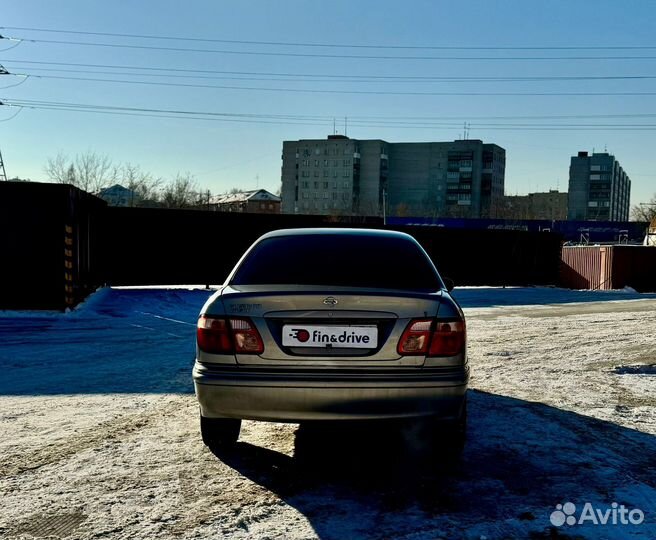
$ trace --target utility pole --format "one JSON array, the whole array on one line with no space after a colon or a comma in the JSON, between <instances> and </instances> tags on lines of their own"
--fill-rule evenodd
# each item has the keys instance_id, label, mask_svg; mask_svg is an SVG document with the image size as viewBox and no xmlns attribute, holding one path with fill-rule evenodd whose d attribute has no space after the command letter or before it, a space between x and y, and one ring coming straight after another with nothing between
<instances>
[{"instance_id":1,"label":"utility pole","mask_svg":"<svg viewBox=\"0 0 656 540\"><path fill-rule=\"evenodd\" d=\"M0 152L0 181L6 181L8 180L1 151Z\"/></svg>"}]
</instances>

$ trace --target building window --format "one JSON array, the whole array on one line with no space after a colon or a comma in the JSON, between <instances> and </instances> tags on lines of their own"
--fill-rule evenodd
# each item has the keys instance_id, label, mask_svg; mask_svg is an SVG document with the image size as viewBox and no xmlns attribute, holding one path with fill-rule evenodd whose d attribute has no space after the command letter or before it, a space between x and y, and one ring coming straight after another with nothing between
<instances>
[{"instance_id":1,"label":"building window","mask_svg":"<svg viewBox=\"0 0 656 540\"><path fill-rule=\"evenodd\" d=\"M316 181L314 183L314 188L317 189L319 188L319 183L320 182Z\"/></svg>"},{"instance_id":2,"label":"building window","mask_svg":"<svg viewBox=\"0 0 656 540\"><path fill-rule=\"evenodd\" d=\"M329 164L329 160L325 159L324 160L324 166L328 166Z\"/></svg>"},{"instance_id":3,"label":"building window","mask_svg":"<svg viewBox=\"0 0 656 540\"><path fill-rule=\"evenodd\" d=\"M333 189L336 189L338 186L338 182L334 181L336 182L333 182Z\"/></svg>"},{"instance_id":4,"label":"building window","mask_svg":"<svg viewBox=\"0 0 656 540\"><path fill-rule=\"evenodd\" d=\"M330 176L329 175L329 172L326 168L323 172L323 176L326 177Z\"/></svg>"},{"instance_id":5,"label":"building window","mask_svg":"<svg viewBox=\"0 0 656 540\"><path fill-rule=\"evenodd\" d=\"M321 152L319 147L315 148L315 155L320 155Z\"/></svg>"},{"instance_id":6,"label":"building window","mask_svg":"<svg viewBox=\"0 0 656 540\"><path fill-rule=\"evenodd\" d=\"M349 183L350 182L346 181L343 183L343 187L345 188L349 188Z\"/></svg>"},{"instance_id":7,"label":"building window","mask_svg":"<svg viewBox=\"0 0 656 540\"><path fill-rule=\"evenodd\" d=\"M314 177L319 177L319 172L320 171L316 170L314 172Z\"/></svg>"},{"instance_id":8,"label":"building window","mask_svg":"<svg viewBox=\"0 0 656 540\"><path fill-rule=\"evenodd\" d=\"M309 182L307 181L302 181L301 186L304 188L308 188L309 186Z\"/></svg>"},{"instance_id":9,"label":"building window","mask_svg":"<svg viewBox=\"0 0 656 540\"><path fill-rule=\"evenodd\" d=\"M309 197L309 196L308 192L302 192L302 198L304 199L308 199Z\"/></svg>"},{"instance_id":10,"label":"building window","mask_svg":"<svg viewBox=\"0 0 656 540\"><path fill-rule=\"evenodd\" d=\"M329 195L329 193L328 192L324 192L323 194L323 198L326 199L328 199Z\"/></svg>"},{"instance_id":11,"label":"building window","mask_svg":"<svg viewBox=\"0 0 656 540\"><path fill-rule=\"evenodd\" d=\"M328 189L329 185L329 182L325 181L323 184L324 189Z\"/></svg>"},{"instance_id":12,"label":"building window","mask_svg":"<svg viewBox=\"0 0 656 540\"><path fill-rule=\"evenodd\" d=\"M344 170L343 176L346 178L349 178L350 176L350 171L348 170Z\"/></svg>"},{"instance_id":13,"label":"building window","mask_svg":"<svg viewBox=\"0 0 656 540\"><path fill-rule=\"evenodd\" d=\"M335 170L333 172L333 177L336 178L338 177L338 172L339 171Z\"/></svg>"},{"instance_id":14,"label":"building window","mask_svg":"<svg viewBox=\"0 0 656 540\"><path fill-rule=\"evenodd\" d=\"M338 160L333 160L333 165L334 167L338 167L338 162L339 164Z\"/></svg>"},{"instance_id":15,"label":"building window","mask_svg":"<svg viewBox=\"0 0 656 540\"><path fill-rule=\"evenodd\" d=\"M350 159L344 159L343 162L343 166L347 167L350 166L351 162L350 164Z\"/></svg>"},{"instance_id":16,"label":"building window","mask_svg":"<svg viewBox=\"0 0 656 540\"><path fill-rule=\"evenodd\" d=\"M314 166L317 167L320 165L320 161L317 159L315 159L314 162Z\"/></svg>"}]
</instances>

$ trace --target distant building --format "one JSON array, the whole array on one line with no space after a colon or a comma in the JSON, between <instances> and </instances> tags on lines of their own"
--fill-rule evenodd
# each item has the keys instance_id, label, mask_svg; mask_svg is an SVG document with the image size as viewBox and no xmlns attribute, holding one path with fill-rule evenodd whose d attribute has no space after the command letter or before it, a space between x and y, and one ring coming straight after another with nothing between
<instances>
[{"instance_id":1,"label":"distant building","mask_svg":"<svg viewBox=\"0 0 656 540\"><path fill-rule=\"evenodd\" d=\"M496 217L507 219L527 219L550 220L564 220L567 218L568 204L568 193L555 190L550 190L547 192L542 192L530 193L526 195L506 196L503 198L503 202L496 212Z\"/></svg>"},{"instance_id":2,"label":"distant building","mask_svg":"<svg viewBox=\"0 0 656 540\"><path fill-rule=\"evenodd\" d=\"M357 215L374 216L389 215L427 217L445 216L458 217L488 217L491 209L502 199L504 188L505 150L494 144L486 144L479 140L461 140L450 142L392 143L381 140L359 140L340 135L332 135L325 139L309 139L283 142L282 165L282 213Z\"/></svg>"},{"instance_id":3,"label":"distant building","mask_svg":"<svg viewBox=\"0 0 656 540\"><path fill-rule=\"evenodd\" d=\"M97 194L98 197L106 201L111 206L130 207L139 205L140 199L136 192L118 184L100 190Z\"/></svg>"},{"instance_id":4,"label":"distant building","mask_svg":"<svg viewBox=\"0 0 656 540\"><path fill-rule=\"evenodd\" d=\"M261 213L280 213L281 198L263 189L239 192L215 196L210 198L210 208L217 211L228 212Z\"/></svg>"},{"instance_id":5,"label":"distant building","mask_svg":"<svg viewBox=\"0 0 656 540\"><path fill-rule=\"evenodd\" d=\"M631 181L614 156L607 153L594 153L590 155L584 151L571 158L569 179L568 220L627 221L629 217Z\"/></svg>"}]
</instances>

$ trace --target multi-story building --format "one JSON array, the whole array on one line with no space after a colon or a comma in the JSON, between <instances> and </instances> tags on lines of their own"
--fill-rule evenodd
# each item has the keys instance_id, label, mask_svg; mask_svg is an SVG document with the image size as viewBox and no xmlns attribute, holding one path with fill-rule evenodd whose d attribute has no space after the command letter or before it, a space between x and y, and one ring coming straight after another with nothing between
<instances>
[{"instance_id":1,"label":"multi-story building","mask_svg":"<svg viewBox=\"0 0 656 540\"><path fill-rule=\"evenodd\" d=\"M512 219L565 220L567 216L568 196L568 192L560 192L557 190L550 190L547 192L538 192L525 195L505 196L501 207L495 210L493 217Z\"/></svg>"},{"instance_id":2,"label":"multi-story building","mask_svg":"<svg viewBox=\"0 0 656 540\"><path fill-rule=\"evenodd\" d=\"M287 141L283 142L282 189L282 213L371 215L430 216L488 217L494 204L503 197L505 161L505 150L494 144L485 144L479 140L462 140L450 142L403 143L389 143L382 140L357 140L334 134L326 139Z\"/></svg>"},{"instance_id":3,"label":"multi-story building","mask_svg":"<svg viewBox=\"0 0 656 540\"><path fill-rule=\"evenodd\" d=\"M629 217L631 181L614 156L607 153L594 153L590 155L584 151L572 157L570 165L569 174L568 220L628 221Z\"/></svg>"},{"instance_id":4,"label":"multi-story building","mask_svg":"<svg viewBox=\"0 0 656 540\"><path fill-rule=\"evenodd\" d=\"M358 141L339 135L331 135L327 139L290 141L283 142L282 166L281 213L359 215L378 215L382 207L386 185L388 161L386 142L379 140Z\"/></svg>"}]
</instances>

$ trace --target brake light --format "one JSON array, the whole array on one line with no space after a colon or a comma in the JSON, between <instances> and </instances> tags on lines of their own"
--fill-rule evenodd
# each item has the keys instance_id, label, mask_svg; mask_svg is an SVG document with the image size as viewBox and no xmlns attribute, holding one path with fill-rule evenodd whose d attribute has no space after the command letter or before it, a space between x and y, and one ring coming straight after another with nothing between
<instances>
[{"instance_id":1,"label":"brake light","mask_svg":"<svg viewBox=\"0 0 656 540\"><path fill-rule=\"evenodd\" d=\"M249 319L241 318L233 318L227 319L201 315L197 324L197 341L199 349L205 352L216 354L258 354L264 351L263 342L256 328Z\"/></svg>"},{"instance_id":2,"label":"brake light","mask_svg":"<svg viewBox=\"0 0 656 540\"><path fill-rule=\"evenodd\" d=\"M400 355L453 356L460 353L464 349L466 338L466 329L464 321L443 321L432 319L414 319L408 324L397 346L397 351Z\"/></svg>"},{"instance_id":3,"label":"brake light","mask_svg":"<svg viewBox=\"0 0 656 540\"><path fill-rule=\"evenodd\" d=\"M428 356L453 356L460 353L464 349L466 338L466 329L464 321L459 321L443 322L438 320L432 336L431 344L429 349Z\"/></svg>"}]
</instances>

